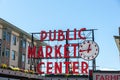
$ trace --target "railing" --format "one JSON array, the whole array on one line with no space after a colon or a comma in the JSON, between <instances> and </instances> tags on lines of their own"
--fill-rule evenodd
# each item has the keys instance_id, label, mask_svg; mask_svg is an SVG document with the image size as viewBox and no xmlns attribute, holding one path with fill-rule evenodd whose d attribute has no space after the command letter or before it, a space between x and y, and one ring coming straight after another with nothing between
<instances>
[{"instance_id":1,"label":"railing","mask_svg":"<svg viewBox=\"0 0 120 80\"><path fill-rule=\"evenodd\" d=\"M5 75L11 76L22 77L27 78L40 79L40 76L35 74L30 74L18 71L14 71L6 69L0 69L0 74Z\"/></svg>"},{"instance_id":2,"label":"railing","mask_svg":"<svg viewBox=\"0 0 120 80\"><path fill-rule=\"evenodd\" d=\"M50 75L44 76L40 76L36 74L25 73L23 72L17 71L13 71L8 69L4 69L0 68L0 75L8 76L7 77L7 78L10 77L10 78L13 77L18 79L23 80L24 78L28 80L30 79L31 80L31 79L34 80L89 80L87 75L80 75L82 76L76 75L78 76L70 75L72 76L64 75L65 76L61 75ZM1 77L2 77L3 76L1 76Z\"/></svg>"}]
</instances>

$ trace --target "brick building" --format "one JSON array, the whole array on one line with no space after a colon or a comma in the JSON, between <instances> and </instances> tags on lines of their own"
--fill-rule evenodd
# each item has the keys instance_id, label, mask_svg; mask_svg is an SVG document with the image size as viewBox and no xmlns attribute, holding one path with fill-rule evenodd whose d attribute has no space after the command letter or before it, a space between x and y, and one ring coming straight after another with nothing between
<instances>
[{"instance_id":1,"label":"brick building","mask_svg":"<svg viewBox=\"0 0 120 80\"><path fill-rule=\"evenodd\" d=\"M30 69L30 62L30 61L32 61L27 58L28 50L28 46L31 45L31 35L28 33L19 28L8 22L0 18L0 64L5 63L3 64L7 64L7 66L20 67L18 68L25 69ZM37 43L35 40L34 45L39 45L38 42ZM39 41L40 45L42 44Z\"/></svg>"}]
</instances>

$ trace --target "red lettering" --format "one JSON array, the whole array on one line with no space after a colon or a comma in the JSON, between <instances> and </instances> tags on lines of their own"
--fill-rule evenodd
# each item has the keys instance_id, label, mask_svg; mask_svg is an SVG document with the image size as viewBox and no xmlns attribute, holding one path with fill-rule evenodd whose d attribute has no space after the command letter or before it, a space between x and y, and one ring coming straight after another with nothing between
<instances>
[{"instance_id":1,"label":"red lettering","mask_svg":"<svg viewBox=\"0 0 120 80\"><path fill-rule=\"evenodd\" d=\"M46 62L46 65L45 64L45 62L40 62L37 66L37 72L40 74L46 74L44 73L49 74L62 74L62 69L63 71L62 67L63 69L62 62L56 62L55 61L54 66L52 62ZM63 66L64 64L65 66L65 73L68 74L79 74L79 62L64 62ZM117 80L119 78L116 74L115 76L110 75L102 76L102 77L101 79L101 75L96 75L96 80L104 80L105 79L106 80L113 79ZM87 70L88 66L86 62L82 62L81 64L82 66L80 67L82 67L80 71L81 71L82 74L88 74L88 70L87 72L88 68ZM41 68L42 66L43 65L47 66L46 67L46 71L45 69L46 72L43 71L45 70ZM70 67L69 67L71 65L71 70L69 73L69 69ZM53 65L54 67L54 72L53 69Z\"/></svg>"},{"instance_id":2,"label":"red lettering","mask_svg":"<svg viewBox=\"0 0 120 80\"><path fill-rule=\"evenodd\" d=\"M47 34L47 32L45 31L41 31L40 39L41 43L45 38L46 40Z\"/></svg>"},{"instance_id":3,"label":"red lettering","mask_svg":"<svg viewBox=\"0 0 120 80\"><path fill-rule=\"evenodd\" d=\"M74 40L76 40L76 29L74 29Z\"/></svg>"},{"instance_id":4,"label":"red lettering","mask_svg":"<svg viewBox=\"0 0 120 80\"><path fill-rule=\"evenodd\" d=\"M76 40L77 36L76 38L77 31L75 28L73 32L72 30L71 33L72 31L74 35L72 36L74 37L70 37L70 31L69 29L67 29L66 33L66 37L64 34L65 32L61 30L58 30L58 41L62 41L65 40L65 36L67 40ZM57 39L56 35L57 37L57 31L55 30L52 32L50 29L48 33L49 33L49 36L46 31L41 31L40 34L40 41L43 41L47 38L48 39L49 38L50 41L53 41ZM81 39L86 39L86 37L81 35L82 31L85 31L87 29L85 28L81 28L78 32L78 37ZM48 38L47 37L48 36Z\"/></svg>"},{"instance_id":5,"label":"red lettering","mask_svg":"<svg viewBox=\"0 0 120 80\"><path fill-rule=\"evenodd\" d=\"M112 75L108 74L106 75L96 75L96 80L119 80L118 76L120 75Z\"/></svg>"},{"instance_id":6,"label":"red lettering","mask_svg":"<svg viewBox=\"0 0 120 80\"><path fill-rule=\"evenodd\" d=\"M105 80L103 75L101 75L100 80Z\"/></svg>"},{"instance_id":7,"label":"red lettering","mask_svg":"<svg viewBox=\"0 0 120 80\"><path fill-rule=\"evenodd\" d=\"M47 62L47 74L52 74L52 66L49 66L53 63L51 62Z\"/></svg>"},{"instance_id":8,"label":"red lettering","mask_svg":"<svg viewBox=\"0 0 120 80\"><path fill-rule=\"evenodd\" d=\"M79 63L77 62L73 62L73 74L78 74L79 73L78 71L79 65L78 67ZM76 70L77 70L77 71L76 72Z\"/></svg>"},{"instance_id":9,"label":"red lettering","mask_svg":"<svg viewBox=\"0 0 120 80\"><path fill-rule=\"evenodd\" d=\"M69 44L65 44L64 47L64 58L70 58L69 53L71 52L66 48L69 48L67 47L71 45Z\"/></svg>"},{"instance_id":10,"label":"red lettering","mask_svg":"<svg viewBox=\"0 0 120 80\"><path fill-rule=\"evenodd\" d=\"M68 74L69 72L69 64L71 64L71 62L64 62L65 66L65 71L66 69L65 73Z\"/></svg>"},{"instance_id":11,"label":"red lettering","mask_svg":"<svg viewBox=\"0 0 120 80\"><path fill-rule=\"evenodd\" d=\"M110 78L116 80L117 76L115 75L109 75L112 77Z\"/></svg>"},{"instance_id":12,"label":"red lettering","mask_svg":"<svg viewBox=\"0 0 120 80\"><path fill-rule=\"evenodd\" d=\"M33 48L29 46L28 47L28 58L35 58L36 56L35 52L36 54L36 47L34 46Z\"/></svg>"},{"instance_id":13,"label":"red lettering","mask_svg":"<svg viewBox=\"0 0 120 80\"><path fill-rule=\"evenodd\" d=\"M52 55L52 47L48 45L46 47L46 58L52 58L51 53Z\"/></svg>"},{"instance_id":14,"label":"red lettering","mask_svg":"<svg viewBox=\"0 0 120 80\"><path fill-rule=\"evenodd\" d=\"M74 58L76 58L76 49L78 45L79 44L72 44L71 46L75 47L74 48Z\"/></svg>"},{"instance_id":15,"label":"red lettering","mask_svg":"<svg viewBox=\"0 0 120 80\"><path fill-rule=\"evenodd\" d=\"M105 75L105 80L110 80L111 79L109 75Z\"/></svg>"},{"instance_id":16,"label":"red lettering","mask_svg":"<svg viewBox=\"0 0 120 80\"><path fill-rule=\"evenodd\" d=\"M73 38L70 38L70 30L68 28L66 34L66 39L69 40L73 40Z\"/></svg>"},{"instance_id":17,"label":"red lettering","mask_svg":"<svg viewBox=\"0 0 120 80\"><path fill-rule=\"evenodd\" d=\"M55 74L60 73L58 74L62 74L62 62L59 62L59 66L57 61L56 63L55 61Z\"/></svg>"},{"instance_id":18,"label":"red lettering","mask_svg":"<svg viewBox=\"0 0 120 80\"><path fill-rule=\"evenodd\" d=\"M97 78L101 75L96 75L96 80L99 80L99 78Z\"/></svg>"},{"instance_id":19,"label":"red lettering","mask_svg":"<svg viewBox=\"0 0 120 80\"><path fill-rule=\"evenodd\" d=\"M81 28L78 33L79 38L82 39L86 39L86 37L82 36L81 37L81 32L86 30L86 28Z\"/></svg>"},{"instance_id":20,"label":"red lettering","mask_svg":"<svg viewBox=\"0 0 120 80\"><path fill-rule=\"evenodd\" d=\"M120 75L117 75L117 80L119 80L120 79Z\"/></svg>"},{"instance_id":21,"label":"red lettering","mask_svg":"<svg viewBox=\"0 0 120 80\"><path fill-rule=\"evenodd\" d=\"M36 57L40 58L44 58L43 50L42 46L40 46L38 52L38 56Z\"/></svg>"},{"instance_id":22,"label":"red lettering","mask_svg":"<svg viewBox=\"0 0 120 80\"><path fill-rule=\"evenodd\" d=\"M56 30L53 31L55 32L52 32L50 29L49 34L49 40L52 41L56 40ZM52 35L53 36L53 40L52 37ZM53 35L51 34L53 33Z\"/></svg>"},{"instance_id":23,"label":"red lettering","mask_svg":"<svg viewBox=\"0 0 120 80\"><path fill-rule=\"evenodd\" d=\"M58 56L59 54L59 58L62 58L60 50L60 48L63 46L61 45L57 46L55 46L55 58L58 58L57 54Z\"/></svg>"},{"instance_id":24,"label":"red lettering","mask_svg":"<svg viewBox=\"0 0 120 80\"><path fill-rule=\"evenodd\" d=\"M85 62L81 62L82 69L82 73L84 73L88 74L88 64Z\"/></svg>"},{"instance_id":25,"label":"red lettering","mask_svg":"<svg viewBox=\"0 0 120 80\"><path fill-rule=\"evenodd\" d=\"M45 63L44 62L40 62L37 66L37 71L39 74L43 74L45 73L40 70L41 69L41 65Z\"/></svg>"},{"instance_id":26,"label":"red lettering","mask_svg":"<svg viewBox=\"0 0 120 80\"><path fill-rule=\"evenodd\" d=\"M58 30L58 41L62 41L66 38L65 37L62 30Z\"/></svg>"}]
</instances>

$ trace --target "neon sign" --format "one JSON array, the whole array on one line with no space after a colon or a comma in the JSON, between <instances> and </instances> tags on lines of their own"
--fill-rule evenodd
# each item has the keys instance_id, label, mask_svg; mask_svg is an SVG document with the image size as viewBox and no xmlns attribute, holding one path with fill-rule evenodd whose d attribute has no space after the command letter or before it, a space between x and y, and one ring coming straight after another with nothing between
<instances>
[{"instance_id":1,"label":"neon sign","mask_svg":"<svg viewBox=\"0 0 120 80\"><path fill-rule=\"evenodd\" d=\"M74 44L66 44L54 45L54 50L51 45L46 45L44 48L45 48L43 52L43 47L44 46L39 46L38 50L36 47L37 46L31 47L29 45L28 50L28 58L47 58L52 59L53 57L57 59L58 58L64 58L66 59L72 57L68 54L70 54L70 51L66 49L69 47L72 47L73 49L73 58L76 58L77 57L76 53L77 54L76 50L79 45L80 44L76 44L72 43ZM88 64L84 61L80 62L76 61L72 62L67 61L61 62L54 62L51 61L47 62L42 62L38 63L37 68L37 72L40 74L46 74L44 73L51 74L62 74L63 70L63 67L61 66L65 65L65 73L67 74L71 73L69 71L69 66L72 65L72 74L88 74ZM67 31L60 30L56 31L56 30L53 31L49 30L49 32L43 31L40 32L40 42L45 41L47 39L52 42L56 40L58 41L69 40L76 40L78 38L82 40L85 40L86 38L85 36L81 35L82 32L86 30L86 28L82 28L78 30L74 29L73 31L73 35L71 38L70 33L71 33L69 29L65 30ZM43 65L46 65L46 69L45 71L47 72L45 72L39 68ZM63 46L63 55L61 55L61 50L62 48L61 47ZM54 65L54 67L50 66L53 65ZM79 53L81 51L80 49ZM54 71L51 70L54 69ZM79 66L81 67L78 67Z\"/></svg>"}]
</instances>

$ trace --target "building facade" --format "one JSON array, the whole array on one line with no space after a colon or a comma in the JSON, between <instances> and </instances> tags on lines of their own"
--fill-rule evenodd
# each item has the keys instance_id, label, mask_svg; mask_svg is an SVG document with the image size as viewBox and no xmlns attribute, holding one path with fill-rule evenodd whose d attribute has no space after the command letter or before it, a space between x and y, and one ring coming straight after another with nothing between
<instances>
[{"instance_id":1,"label":"building facade","mask_svg":"<svg viewBox=\"0 0 120 80\"><path fill-rule=\"evenodd\" d=\"M7 66L19 67L21 69L25 69L29 70L30 68L30 61L32 61L27 58L28 54L28 46L32 45L31 44L31 35L17 27L6 21L0 18L0 64L7 64ZM35 40L34 45L38 44L36 45L39 45Z\"/></svg>"}]
</instances>

